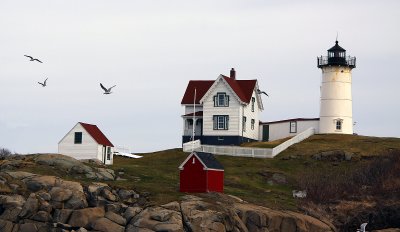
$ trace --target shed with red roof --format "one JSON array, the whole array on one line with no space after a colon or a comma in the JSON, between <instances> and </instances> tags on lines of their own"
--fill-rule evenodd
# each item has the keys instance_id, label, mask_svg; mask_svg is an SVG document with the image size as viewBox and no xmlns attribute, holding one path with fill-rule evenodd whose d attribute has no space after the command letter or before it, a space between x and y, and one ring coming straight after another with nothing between
<instances>
[{"instance_id":1,"label":"shed with red roof","mask_svg":"<svg viewBox=\"0 0 400 232\"><path fill-rule=\"evenodd\" d=\"M86 123L78 122L60 141L58 144L58 153L65 155L70 156L76 159L97 159L106 164L113 164L113 153L114 145L110 141L96 125Z\"/></svg>"},{"instance_id":2,"label":"shed with red roof","mask_svg":"<svg viewBox=\"0 0 400 232\"><path fill-rule=\"evenodd\" d=\"M223 192L224 184L224 169L222 165L215 159L214 155L210 153L200 152L192 152L186 159L179 167L180 171L180 192Z\"/></svg>"}]
</instances>

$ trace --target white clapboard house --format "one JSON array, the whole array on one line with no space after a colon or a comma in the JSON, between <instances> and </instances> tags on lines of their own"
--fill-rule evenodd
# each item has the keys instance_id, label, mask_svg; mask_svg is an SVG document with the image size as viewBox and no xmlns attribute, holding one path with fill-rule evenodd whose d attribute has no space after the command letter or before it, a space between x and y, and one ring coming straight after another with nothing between
<instances>
[{"instance_id":1,"label":"white clapboard house","mask_svg":"<svg viewBox=\"0 0 400 232\"><path fill-rule=\"evenodd\" d=\"M201 144L224 145L237 145L244 142L259 141L259 115L263 108L262 100L260 94L258 94L258 82L256 79L250 80L240 80L236 79L236 73L233 67L230 72L230 76L219 75L216 80L190 80L181 102L182 106L184 106L182 143L191 141L194 126L195 138L200 140Z\"/></svg>"},{"instance_id":2,"label":"white clapboard house","mask_svg":"<svg viewBox=\"0 0 400 232\"><path fill-rule=\"evenodd\" d=\"M79 122L61 139L61 140L58 144L58 153L65 155L70 156L76 159L97 159L104 163L108 165L113 164L113 155L114 145L110 141L101 131L96 125Z\"/></svg>"}]
</instances>

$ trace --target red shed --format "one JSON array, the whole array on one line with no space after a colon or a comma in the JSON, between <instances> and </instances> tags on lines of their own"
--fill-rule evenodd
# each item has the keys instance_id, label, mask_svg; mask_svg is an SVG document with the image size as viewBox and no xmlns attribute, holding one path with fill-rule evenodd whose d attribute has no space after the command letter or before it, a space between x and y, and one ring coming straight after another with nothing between
<instances>
[{"instance_id":1,"label":"red shed","mask_svg":"<svg viewBox=\"0 0 400 232\"><path fill-rule=\"evenodd\" d=\"M215 159L214 155L210 153L200 152L192 152L186 159L179 167L180 171L180 192L223 192L224 180L224 169L222 165Z\"/></svg>"}]
</instances>

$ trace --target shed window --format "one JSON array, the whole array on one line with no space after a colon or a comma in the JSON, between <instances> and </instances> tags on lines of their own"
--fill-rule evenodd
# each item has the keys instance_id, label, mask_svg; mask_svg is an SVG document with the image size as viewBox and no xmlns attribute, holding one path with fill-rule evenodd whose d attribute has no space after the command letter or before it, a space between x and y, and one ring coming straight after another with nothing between
<instances>
[{"instance_id":1,"label":"shed window","mask_svg":"<svg viewBox=\"0 0 400 232\"><path fill-rule=\"evenodd\" d=\"M193 158L192 163L193 164L195 164L195 158Z\"/></svg>"},{"instance_id":2,"label":"shed window","mask_svg":"<svg viewBox=\"0 0 400 232\"><path fill-rule=\"evenodd\" d=\"M82 144L82 132L75 132L74 137L74 144Z\"/></svg>"},{"instance_id":3,"label":"shed window","mask_svg":"<svg viewBox=\"0 0 400 232\"><path fill-rule=\"evenodd\" d=\"M255 119L251 119L251 130L254 130L255 126Z\"/></svg>"}]
</instances>

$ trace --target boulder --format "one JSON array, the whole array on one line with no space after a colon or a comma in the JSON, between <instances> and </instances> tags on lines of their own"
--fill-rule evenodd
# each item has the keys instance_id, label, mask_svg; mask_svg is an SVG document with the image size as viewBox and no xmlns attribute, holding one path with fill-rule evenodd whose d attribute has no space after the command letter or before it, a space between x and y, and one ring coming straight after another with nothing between
<instances>
[{"instance_id":1,"label":"boulder","mask_svg":"<svg viewBox=\"0 0 400 232\"><path fill-rule=\"evenodd\" d=\"M103 218L105 214L104 208L100 207L95 207L93 208L86 208L78 210L73 211L68 222L71 226L82 227L87 228L99 218Z\"/></svg>"},{"instance_id":2,"label":"boulder","mask_svg":"<svg viewBox=\"0 0 400 232\"><path fill-rule=\"evenodd\" d=\"M23 223L25 224L20 224L19 226L19 230L17 231L22 232L37 232L38 230L37 226L33 223Z\"/></svg>"},{"instance_id":3,"label":"boulder","mask_svg":"<svg viewBox=\"0 0 400 232\"><path fill-rule=\"evenodd\" d=\"M73 193L70 189L61 187L53 187L49 193L53 201L63 202L68 200L72 197L72 193Z\"/></svg>"},{"instance_id":4,"label":"boulder","mask_svg":"<svg viewBox=\"0 0 400 232\"><path fill-rule=\"evenodd\" d=\"M35 176L37 175L32 173L20 171L11 172L13 171L7 171L9 172L5 172L13 178L18 179L23 179L29 177Z\"/></svg>"},{"instance_id":5,"label":"boulder","mask_svg":"<svg viewBox=\"0 0 400 232\"><path fill-rule=\"evenodd\" d=\"M101 231L104 232L124 232L125 230L125 228L123 226L119 225L116 223L107 218L99 218L92 224L92 228L95 230Z\"/></svg>"},{"instance_id":6,"label":"boulder","mask_svg":"<svg viewBox=\"0 0 400 232\"><path fill-rule=\"evenodd\" d=\"M81 162L71 157L63 155L57 154L40 154L42 155L37 155L34 159L36 163L51 166L53 166L61 170L62 170L73 173L82 174L87 173L92 171L92 169Z\"/></svg>"},{"instance_id":7,"label":"boulder","mask_svg":"<svg viewBox=\"0 0 400 232\"><path fill-rule=\"evenodd\" d=\"M112 221L122 226L125 226L126 225L126 221L127 221L125 218L120 215L110 211L109 211L105 213L105 218L107 218Z\"/></svg>"},{"instance_id":8,"label":"boulder","mask_svg":"<svg viewBox=\"0 0 400 232\"><path fill-rule=\"evenodd\" d=\"M14 226L14 224L12 222L0 219L0 231L5 232L12 232L12 230Z\"/></svg>"},{"instance_id":9,"label":"boulder","mask_svg":"<svg viewBox=\"0 0 400 232\"><path fill-rule=\"evenodd\" d=\"M22 210L19 215L22 218L28 218L34 215L38 210L39 206L39 202L37 198L35 193L31 193L29 197L25 203L22 208Z\"/></svg>"},{"instance_id":10,"label":"boulder","mask_svg":"<svg viewBox=\"0 0 400 232\"><path fill-rule=\"evenodd\" d=\"M55 222L59 222L64 224L68 222L68 220L70 217L73 211L72 209L55 209L53 215L53 219Z\"/></svg>"},{"instance_id":11,"label":"boulder","mask_svg":"<svg viewBox=\"0 0 400 232\"><path fill-rule=\"evenodd\" d=\"M14 208L9 208L7 209L1 214L0 219L1 219L13 222L17 222L20 214L22 210L22 207L16 207Z\"/></svg>"},{"instance_id":12,"label":"boulder","mask_svg":"<svg viewBox=\"0 0 400 232\"><path fill-rule=\"evenodd\" d=\"M109 201L113 201L113 202L117 201L118 197L117 199L117 196L112 193L109 188L103 188L101 191L101 195L106 199Z\"/></svg>"},{"instance_id":13,"label":"boulder","mask_svg":"<svg viewBox=\"0 0 400 232\"><path fill-rule=\"evenodd\" d=\"M128 207L125 211L123 215L127 222L128 222L134 217L139 214L142 210L142 208L138 207Z\"/></svg>"},{"instance_id":14,"label":"boulder","mask_svg":"<svg viewBox=\"0 0 400 232\"><path fill-rule=\"evenodd\" d=\"M23 180L29 190L33 192L36 192L43 189L47 191L48 191L54 186L55 186L57 181L60 181L60 178L53 176L31 176L33 177L28 177L24 179Z\"/></svg>"},{"instance_id":15,"label":"boulder","mask_svg":"<svg viewBox=\"0 0 400 232\"><path fill-rule=\"evenodd\" d=\"M182 216L179 212L171 210L166 209L161 207L150 207L145 209L133 218L130 222L134 227L145 228L156 231L172 231L170 232L179 231L184 231L182 221Z\"/></svg>"},{"instance_id":16,"label":"boulder","mask_svg":"<svg viewBox=\"0 0 400 232\"><path fill-rule=\"evenodd\" d=\"M35 215L34 214L32 218L31 216L31 219L36 221L43 222L47 222L52 221L52 218L50 214L48 213L50 212L42 211L38 211Z\"/></svg>"},{"instance_id":17,"label":"boulder","mask_svg":"<svg viewBox=\"0 0 400 232\"><path fill-rule=\"evenodd\" d=\"M0 195L0 204L2 207L7 209L8 208L22 207L25 203L26 201L24 197L20 195Z\"/></svg>"}]
</instances>

